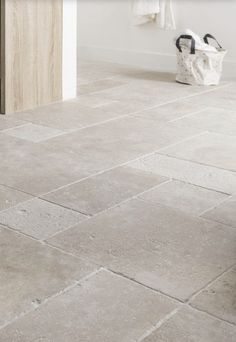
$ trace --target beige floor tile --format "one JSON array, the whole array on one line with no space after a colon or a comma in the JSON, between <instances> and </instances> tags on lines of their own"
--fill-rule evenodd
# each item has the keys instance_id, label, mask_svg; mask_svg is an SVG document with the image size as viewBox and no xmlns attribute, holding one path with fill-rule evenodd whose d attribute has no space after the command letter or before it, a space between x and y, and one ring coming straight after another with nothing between
<instances>
[{"instance_id":1,"label":"beige floor tile","mask_svg":"<svg viewBox=\"0 0 236 342\"><path fill-rule=\"evenodd\" d=\"M0 113L0 131L6 130L11 128L23 125L27 123L22 120L16 119L18 118L13 118L8 115L1 115Z\"/></svg>"},{"instance_id":2,"label":"beige floor tile","mask_svg":"<svg viewBox=\"0 0 236 342\"><path fill-rule=\"evenodd\" d=\"M136 116L140 117L161 123L179 119L180 118L204 110L205 107L200 103L198 102L194 102L187 99L183 99L185 100L181 100L173 102L168 104L155 107L149 110L139 112Z\"/></svg>"},{"instance_id":3,"label":"beige floor tile","mask_svg":"<svg viewBox=\"0 0 236 342\"><path fill-rule=\"evenodd\" d=\"M204 213L203 217L214 221L223 223L224 224L229 225L236 228L236 196L233 196L226 201L212 209Z\"/></svg>"},{"instance_id":4,"label":"beige floor tile","mask_svg":"<svg viewBox=\"0 0 236 342\"><path fill-rule=\"evenodd\" d=\"M210 107L205 110L181 119L182 124L188 127L198 127L203 130L218 133L229 135L236 135L236 110L234 111Z\"/></svg>"},{"instance_id":5,"label":"beige floor tile","mask_svg":"<svg viewBox=\"0 0 236 342\"><path fill-rule=\"evenodd\" d=\"M178 127L174 124L159 125L158 123L150 125L149 121L144 119L131 117L128 117L115 120L96 126L51 139L40 145L59 153L64 153L72 155L81 165L85 164L87 168L92 174L127 162L155 151L166 146L176 143L196 134L195 128L191 129Z\"/></svg>"},{"instance_id":6,"label":"beige floor tile","mask_svg":"<svg viewBox=\"0 0 236 342\"><path fill-rule=\"evenodd\" d=\"M45 239L57 233L77 224L82 220L86 219L86 216L74 211L67 209L46 201L36 198L20 204L16 206L7 210L0 212L0 224L2 224L41 240Z\"/></svg>"},{"instance_id":7,"label":"beige floor tile","mask_svg":"<svg viewBox=\"0 0 236 342\"><path fill-rule=\"evenodd\" d=\"M236 306L235 304L236 300L236 295L235 291L236 285L236 267L234 269L228 272L207 288L200 293L191 303L192 306L204 311L205 311L229 322L236 324Z\"/></svg>"},{"instance_id":8,"label":"beige floor tile","mask_svg":"<svg viewBox=\"0 0 236 342\"><path fill-rule=\"evenodd\" d=\"M236 136L231 136L213 133L205 133L191 139L187 143L180 143L175 146L164 149L160 152L163 154L175 157L193 161L233 171L236 171Z\"/></svg>"},{"instance_id":9,"label":"beige floor tile","mask_svg":"<svg viewBox=\"0 0 236 342\"><path fill-rule=\"evenodd\" d=\"M95 81L83 84L79 84L77 93L79 94L77 95L89 94L99 92L105 89L110 89L114 88L119 87L125 84L125 83L115 79L109 78L105 79L95 80Z\"/></svg>"},{"instance_id":10,"label":"beige floor tile","mask_svg":"<svg viewBox=\"0 0 236 342\"><path fill-rule=\"evenodd\" d=\"M155 331L148 337L143 340L143 342L210 342L223 342L221 341L233 342L235 341L236 327L232 325L225 322L219 320L206 314L186 308L180 311L175 315L165 322L160 328Z\"/></svg>"},{"instance_id":11,"label":"beige floor tile","mask_svg":"<svg viewBox=\"0 0 236 342\"><path fill-rule=\"evenodd\" d=\"M60 150L54 151L40 144L34 144L30 142L5 135L0 135L0 145L5 147L0 150L0 157L1 161L0 165L1 183L4 185L12 187L16 189L21 190L34 195L42 194L56 189L62 186L76 181L89 175L89 165L82 163L82 160L76 160L70 152L64 153Z\"/></svg>"},{"instance_id":12,"label":"beige floor tile","mask_svg":"<svg viewBox=\"0 0 236 342\"><path fill-rule=\"evenodd\" d=\"M224 194L179 181L173 181L160 185L159 187L147 192L140 196L143 200L153 203L153 204L157 203L169 206L187 213L195 215L200 215L201 213L209 208L211 208L227 198L228 196Z\"/></svg>"},{"instance_id":13,"label":"beige floor tile","mask_svg":"<svg viewBox=\"0 0 236 342\"><path fill-rule=\"evenodd\" d=\"M72 131L87 126L96 124L113 118L120 115L124 115L122 111L116 113L116 106L112 102L105 99L104 106L96 108L92 108L83 104L83 95L81 98L69 101L54 104L38 108L31 111L18 113L10 115L13 117L17 117L27 121L32 122L38 125L43 125L57 129L65 131Z\"/></svg>"},{"instance_id":14,"label":"beige floor tile","mask_svg":"<svg viewBox=\"0 0 236 342\"><path fill-rule=\"evenodd\" d=\"M62 131L44 126L32 124L33 123L27 123L26 125L15 127L8 130L3 133L20 139L21 139L37 143L38 142L49 139L53 137L57 136L63 133Z\"/></svg>"},{"instance_id":15,"label":"beige floor tile","mask_svg":"<svg viewBox=\"0 0 236 342\"><path fill-rule=\"evenodd\" d=\"M200 96L199 96L197 100L208 106L213 106L225 109L232 110L236 111L236 95L235 88L231 86L226 86L228 87L224 87L221 89L217 90L214 92L208 94L204 94Z\"/></svg>"},{"instance_id":16,"label":"beige floor tile","mask_svg":"<svg viewBox=\"0 0 236 342\"><path fill-rule=\"evenodd\" d=\"M0 228L0 271L1 275L0 308L0 326L3 326L13 319L20 316L23 313L32 310L35 306L49 297L61 291L75 281L80 279L95 270L97 268L83 261L65 254L41 244L31 239L22 236L6 229ZM13 339L11 342L18 341Z\"/></svg>"},{"instance_id":17,"label":"beige floor tile","mask_svg":"<svg viewBox=\"0 0 236 342\"><path fill-rule=\"evenodd\" d=\"M121 167L98 175L49 194L43 197L50 201L87 214L94 214L111 207L154 186L168 180L167 178L149 173L144 171L134 169L127 167Z\"/></svg>"},{"instance_id":18,"label":"beige floor tile","mask_svg":"<svg viewBox=\"0 0 236 342\"><path fill-rule=\"evenodd\" d=\"M31 197L30 195L23 193L14 189L13 189L0 185L0 211L5 210L18 204L18 203L26 201L30 199Z\"/></svg>"},{"instance_id":19,"label":"beige floor tile","mask_svg":"<svg viewBox=\"0 0 236 342\"><path fill-rule=\"evenodd\" d=\"M110 268L144 284L182 300L186 299L235 262L235 247L236 231L228 227L198 218L194 218L185 214L163 206L150 204L143 201L133 200L116 208L100 214L63 233L57 235L48 241L53 244L80 256L86 257Z\"/></svg>"},{"instance_id":20,"label":"beige floor tile","mask_svg":"<svg viewBox=\"0 0 236 342\"><path fill-rule=\"evenodd\" d=\"M233 172L201 164L194 162L178 159L176 158L158 154L156 154L149 157L138 160L127 165L132 167L157 174L189 183L202 187L218 191L229 194L236 192L236 176L235 172Z\"/></svg>"},{"instance_id":21,"label":"beige floor tile","mask_svg":"<svg viewBox=\"0 0 236 342\"><path fill-rule=\"evenodd\" d=\"M63 342L65 341L76 342L80 341L87 342L128 342L136 340L147 330L149 329L177 306L173 301L131 281L115 275L106 271L101 271L74 288L49 302L38 310L5 329L0 332L0 336L1 342L18 341L16 342L49 341Z\"/></svg>"}]
</instances>

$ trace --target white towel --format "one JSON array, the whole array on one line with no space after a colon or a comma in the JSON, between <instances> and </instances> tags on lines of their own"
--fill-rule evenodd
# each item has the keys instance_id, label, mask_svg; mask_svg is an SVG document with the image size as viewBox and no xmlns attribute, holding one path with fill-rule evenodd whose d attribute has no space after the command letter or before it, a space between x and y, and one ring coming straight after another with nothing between
<instances>
[{"instance_id":1,"label":"white towel","mask_svg":"<svg viewBox=\"0 0 236 342\"><path fill-rule=\"evenodd\" d=\"M134 25L141 25L150 22L155 22L159 28L166 29L176 29L175 21L172 4L172 0L133 0L133 11Z\"/></svg>"}]
</instances>

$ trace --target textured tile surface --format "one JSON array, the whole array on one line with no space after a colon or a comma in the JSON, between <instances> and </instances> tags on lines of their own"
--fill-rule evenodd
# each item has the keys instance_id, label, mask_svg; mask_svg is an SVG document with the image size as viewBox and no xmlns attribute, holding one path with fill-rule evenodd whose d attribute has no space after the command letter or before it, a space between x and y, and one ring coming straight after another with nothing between
<instances>
[{"instance_id":1,"label":"textured tile surface","mask_svg":"<svg viewBox=\"0 0 236 342\"><path fill-rule=\"evenodd\" d=\"M227 195L200 187L186 183L178 181L172 181L161 185L155 189L151 190L140 196L144 200L153 203L157 203L166 205L182 211L188 213L195 215L200 215L204 211L210 208L224 200L229 197Z\"/></svg>"},{"instance_id":2,"label":"textured tile surface","mask_svg":"<svg viewBox=\"0 0 236 342\"><path fill-rule=\"evenodd\" d=\"M201 163L232 171L236 171L236 136L231 136L213 133L205 133L191 139L187 143L180 143L175 146L164 149L161 153L176 157Z\"/></svg>"},{"instance_id":3,"label":"textured tile surface","mask_svg":"<svg viewBox=\"0 0 236 342\"><path fill-rule=\"evenodd\" d=\"M0 309L0 326L2 326L18 316L33 309L38 304L70 285L74 280L78 280L85 276L97 268L83 261L65 254L8 230L0 227L0 265L1 283L0 300L1 304ZM10 336L10 342L16 342L12 336Z\"/></svg>"},{"instance_id":4,"label":"textured tile surface","mask_svg":"<svg viewBox=\"0 0 236 342\"><path fill-rule=\"evenodd\" d=\"M78 98L28 111L0 117L0 217L6 225L0 229L0 341L6 342L135 342L141 342L153 332L149 339L156 342L219 342L235 340L235 326L225 321L235 322L233 293L234 279L231 269L235 263L235 213L236 176L235 167L236 137L235 124L236 102L236 85L222 82L219 87L190 86L176 83L174 74L94 61L78 61ZM138 197L146 192L145 200ZM208 219L196 216L205 214ZM193 301L180 304L188 299Z\"/></svg>"},{"instance_id":5,"label":"textured tile surface","mask_svg":"<svg viewBox=\"0 0 236 342\"><path fill-rule=\"evenodd\" d=\"M208 312L220 318L232 323L236 324L236 291L235 293L236 285L236 268L235 268L225 274L204 290L191 301L192 306L197 308Z\"/></svg>"},{"instance_id":6,"label":"textured tile surface","mask_svg":"<svg viewBox=\"0 0 236 342\"><path fill-rule=\"evenodd\" d=\"M38 199L33 199L23 203L16 206L5 211L0 213L0 223L34 237L40 239L45 239L55 234L76 224L86 218L86 216L76 212L42 200Z\"/></svg>"},{"instance_id":7,"label":"textured tile surface","mask_svg":"<svg viewBox=\"0 0 236 342\"><path fill-rule=\"evenodd\" d=\"M155 107L151 109L137 113L136 116L140 117L154 121L163 122L167 122L181 118L194 113L198 113L204 109L205 109L205 106L198 102L194 103L193 101L187 100L180 100L171 103Z\"/></svg>"},{"instance_id":8,"label":"textured tile surface","mask_svg":"<svg viewBox=\"0 0 236 342\"><path fill-rule=\"evenodd\" d=\"M211 222L189 216L169 208L134 200L101 214L49 240L53 244L80 256L86 257L110 268L142 283L182 300L186 299L236 261L235 252L236 230Z\"/></svg>"},{"instance_id":9,"label":"textured tile surface","mask_svg":"<svg viewBox=\"0 0 236 342\"><path fill-rule=\"evenodd\" d=\"M8 115L0 115L0 131L6 130L14 127L23 125L27 122L25 122L17 118L13 118Z\"/></svg>"},{"instance_id":10,"label":"textured tile surface","mask_svg":"<svg viewBox=\"0 0 236 342\"><path fill-rule=\"evenodd\" d=\"M181 121L183 124L189 127L198 127L203 130L224 134L236 136L236 110L234 111L216 108L207 108L207 109L192 115L182 118Z\"/></svg>"},{"instance_id":11,"label":"textured tile surface","mask_svg":"<svg viewBox=\"0 0 236 342\"><path fill-rule=\"evenodd\" d=\"M0 145L5 147L0 150L0 155L1 161L0 165L1 183L26 192L35 195L51 191L59 187L70 183L90 175L88 171L89 167L82 162L82 160L75 160L74 156L68 151L68 153L64 153L61 151L53 151L46 147L42 146L42 143L38 144L34 144L26 141L5 135L0 135Z\"/></svg>"},{"instance_id":12,"label":"textured tile surface","mask_svg":"<svg viewBox=\"0 0 236 342\"><path fill-rule=\"evenodd\" d=\"M18 204L18 203L26 201L30 199L31 197L31 196L13 189L0 185L0 211L7 209Z\"/></svg>"},{"instance_id":13,"label":"textured tile surface","mask_svg":"<svg viewBox=\"0 0 236 342\"><path fill-rule=\"evenodd\" d=\"M167 178L140 170L136 170L128 167L121 167L90 178L57 191L45 196L46 199L69 208L88 214L93 214L113 206L154 186L168 180Z\"/></svg>"},{"instance_id":14,"label":"textured tile surface","mask_svg":"<svg viewBox=\"0 0 236 342\"><path fill-rule=\"evenodd\" d=\"M89 98L85 101L82 96L82 99L67 101L35 109L31 111L14 114L11 115L11 117L20 118L36 124L51 127L58 130L67 131L72 131L87 126L93 125L116 117L122 115L127 114L123 108L123 106L119 111L119 105L108 99L103 99L104 105L100 107L94 108L89 107ZM93 97L91 95L91 101L95 101ZM84 105L83 103L87 103L88 101L88 105Z\"/></svg>"},{"instance_id":15,"label":"textured tile surface","mask_svg":"<svg viewBox=\"0 0 236 342\"><path fill-rule=\"evenodd\" d=\"M14 341L21 342L44 341L62 342L66 341L75 342L81 341L85 342L128 342L136 340L142 335L143 331L148 330L167 314L177 307L176 303L167 298L141 286L131 281L115 275L106 271L100 271L100 272L69 291L43 305L40 309L15 323L0 332L0 338L1 342L10 342Z\"/></svg>"},{"instance_id":16,"label":"textured tile surface","mask_svg":"<svg viewBox=\"0 0 236 342\"><path fill-rule=\"evenodd\" d=\"M236 228L236 196L233 196L226 201L220 204L214 208L206 212L203 216L204 217L211 220L229 225Z\"/></svg>"},{"instance_id":17,"label":"textured tile surface","mask_svg":"<svg viewBox=\"0 0 236 342\"><path fill-rule=\"evenodd\" d=\"M203 342L220 342L224 341L231 342L235 341L236 327L200 312L189 309L183 309L178 313L171 318L152 334L148 337L144 339L144 342Z\"/></svg>"},{"instance_id":18,"label":"textured tile surface","mask_svg":"<svg viewBox=\"0 0 236 342\"><path fill-rule=\"evenodd\" d=\"M34 142L39 142L45 140L46 140L55 136L62 134L62 131L61 131L47 127L33 124L29 123L24 125L9 129L9 130L5 131L5 134L22 139Z\"/></svg>"},{"instance_id":19,"label":"textured tile surface","mask_svg":"<svg viewBox=\"0 0 236 342\"><path fill-rule=\"evenodd\" d=\"M176 179L202 187L210 189L229 194L236 192L236 173L227 170L219 169L209 166L185 160L158 154L156 154L149 157L141 159L129 164L130 167L132 167L151 172L167 177Z\"/></svg>"}]
</instances>

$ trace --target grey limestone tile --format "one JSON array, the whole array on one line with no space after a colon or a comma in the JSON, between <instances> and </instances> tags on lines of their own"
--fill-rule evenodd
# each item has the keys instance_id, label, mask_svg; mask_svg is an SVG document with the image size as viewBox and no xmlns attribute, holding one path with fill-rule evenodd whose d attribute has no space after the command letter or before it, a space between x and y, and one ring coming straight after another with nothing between
<instances>
[{"instance_id":1,"label":"grey limestone tile","mask_svg":"<svg viewBox=\"0 0 236 342\"><path fill-rule=\"evenodd\" d=\"M9 129L3 133L20 139L22 139L36 143L41 141L46 140L59 135L63 133L62 131L52 128L44 126L32 124L33 123L27 123L27 124Z\"/></svg>"},{"instance_id":2,"label":"grey limestone tile","mask_svg":"<svg viewBox=\"0 0 236 342\"><path fill-rule=\"evenodd\" d=\"M43 143L37 144L5 135L0 135L0 143L2 147L0 150L0 157L1 161L0 165L1 181L2 184L34 195L42 194L53 190L62 186L76 181L89 175L90 166L82 162L81 158L77 161L70 152L64 154L61 150L55 151L42 145Z\"/></svg>"},{"instance_id":3,"label":"grey limestone tile","mask_svg":"<svg viewBox=\"0 0 236 342\"><path fill-rule=\"evenodd\" d=\"M0 271L1 275L0 294L0 326L3 326L20 315L31 310L40 303L71 285L75 280L79 280L83 277L94 271L97 267L82 260L73 257L26 237L4 228L0 227ZM18 340L10 340L15 342Z\"/></svg>"},{"instance_id":4,"label":"grey limestone tile","mask_svg":"<svg viewBox=\"0 0 236 342\"><path fill-rule=\"evenodd\" d=\"M225 194L221 193L210 190L180 181L174 180L173 181L163 184L158 187L143 194L140 197L146 201L153 203L157 203L166 205L190 214L199 215L206 210L210 208L224 200L229 197Z\"/></svg>"},{"instance_id":5,"label":"grey limestone tile","mask_svg":"<svg viewBox=\"0 0 236 342\"><path fill-rule=\"evenodd\" d=\"M192 306L207 312L227 321L236 324L236 295L235 291L236 285L236 267L229 271L219 278L211 285L198 294L191 302Z\"/></svg>"},{"instance_id":6,"label":"grey limestone tile","mask_svg":"<svg viewBox=\"0 0 236 342\"><path fill-rule=\"evenodd\" d=\"M18 204L18 203L26 201L30 199L31 197L31 196L25 193L0 185L0 211L5 210L9 208Z\"/></svg>"},{"instance_id":7,"label":"grey limestone tile","mask_svg":"<svg viewBox=\"0 0 236 342\"><path fill-rule=\"evenodd\" d=\"M93 109L89 103L89 96L87 96L85 101L85 96L82 96L76 99L59 103L52 104L24 112L14 114L10 115L15 118L16 117L38 125L44 125L59 130L68 132L82 128L87 126L94 125L127 113L126 106L121 106L115 102L107 99L99 100L105 104ZM90 95L92 103L94 102L98 102L97 97Z\"/></svg>"},{"instance_id":8,"label":"grey limestone tile","mask_svg":"<svg viewBox=\"0 0 236 342\"><path fill-rule=\"evenodd\" d=\"M220 204L214 208L204 213L203 217L218 222L228 225L229 225L236 228L236 196L234 195L227 200Z\"/></svg>"},{"instance_id":9,"label":"grey limestone tile","mask_svg":"<svg viewBox=\"0 0 236 342\"><path fill-rule=\"evenodd\" d=\"M129 118L121 118L92 127L51 139L40 145L54 151L71 155L82 165L84 162L93 174L100 171L122 164L170 145L184 140L192 136L196 133L196 129L183 129L171 124L161 125L157 123L150 125L150 122L144 119L127 117Z\"/></svg>"},{"instance_id":10,"label":"grey limestone tile","mask_svg":"<svg viewBox=\"0 0 236 342\"><path fill-rule=\"evenodd\" d=\"M67 187L62 188L43 197L50 201L87 214L94 214L113 206L152 187L168 180L166 177L156 175L148 172L127 167L119 167L117 168L97 175Z\"/></svg>"},{"instance_id":11,"label":"grey limestone tile","mask_svg":"<svg viewBox=\"0 0 236 342\"><path fill-rule=\"evenodd\" d=\"M236 327L232 325L201 312L196 311L189 308L184 308L177 313L168 320L160 327L149 336L144 339L143 342L185 342L223 342L221 341L233 342L235 341Z\"/></svg>"},{"instance_id":12,"label":"grey limestone tile","mask_svg":"<svg viewBox=\"0 0 236 342\"><path fill-rule=\"evenodd\" d=\"M199 218L190 216L167 207L138 200L132 200L117 207L102 213L80 224L73 228L61 233L49 240L50 243L63 249L97 262L140 282L181 300L185 300L230 266L235 262L235 249L236 231L229 227Z\"/></svg>"},{"instance_id":13,"label":"grey limestone tile","mask_svg":"<svg viewBox=\"0 0 236 342\"><path fill-rule=\"evenodd\" d=\"M236 136L236 111L228 110L220 108L209 107L209 108L195 114L183 118L179 121L184 125L190 127L199 127L204 131L208 131L227 135L231 135Z\"/></svg>"},{"instance_id":14,"label":"grey limestone tile","mask_svg":"<svg viewBox=\"0 0 236 342\"><path fill-rule=\"evenodd\" d=\"M228 194L231 194L236 191L236 176L235 172L233 172L205 165L168 156L159 154L156 154L149 157L143 158L128 164L131 167L139 169L150 172L196 185L202 187L214 190Z\"/></svg>"},{"instance_id":15,"label":"grey limestone tile","mask_svg":"<svg viewBox=\"0 0 236 342\"><path fill-rule=\"evenodd\" d=\"M233 171L236 171L236 136L230 136L221 134L211 133L209 132L192 138L188 140L188 143L184 142L179 143L174 146L165 148L160 152L163 154L204 164L216 167Z\"/></svg>"},{"instance_id":16,"label":"grey limestone tile","mask_svg":"<svg viewBox=\"0 0 236 342\"><path fill-rule=\"evenodd\" d=\"M77 90L78 95L88 94L92 93L99 92L105 89L112 89L121 86L123 86L125 83L121 81L111 78L106 78L108 79L103 79L97 80L87 83L78 85L78 92Z\"/></svg>"},{"instance_id":17,"label":"grey limestone tile","mask_svg":"<svg viewBox=\"0 0 236 342\"><path fill-rule=\"evenodd\" d=\"M15 127L23 125L26 123L25 121L15 118L10 117L12 116L6 115L1 115L0 113L0 131L2 131Z\"/></svg>"},{"instance_id":18,"label":"grey limestone tile","mask_svg":"<svg viewBox=\"0 0 236 342\"><path fill-rule=\"evenodd\" d=\"M166 104L154 107L154 108L142 111L134 115L153 121L156 121L160 123L163 122L168 122L174 120L176 120L182 117L204 110L206 108L201 103L197 102L196 103L187 99L183 99Z\"/></svg>"},{"instance_id":19,"label":"grey limestone tile","mask_svg":"<svg viewBox=\"0 0 236 342\"><path fill-rule=\"evenodd\" d=\"M62 342L66 341L75 342L81 341L86 342L128 342L136 340L146 331L177 307L177 304L173 301L125 278L115 275L105 270L99 272L77 286L63 294L49 301L34 312L19 320L13 324L0 331L0 338L1 342L10 342L15 341L20 342L45 341Z\"/></svg>"},{"instance_id":20,"label":"grey limestone tile","mask_svg":"<svg viewBox=\"0 0 236 342\"><path fill-rule=\"evenodd\" d=\"M34 199L21 203L14 207L1 212L0 213L0 223L16 230L41 240L45 239L61 231L77 224L82 220L86 218L86 216L79 213L40 199L34 197Z\"/></svg>"}]
</instances>

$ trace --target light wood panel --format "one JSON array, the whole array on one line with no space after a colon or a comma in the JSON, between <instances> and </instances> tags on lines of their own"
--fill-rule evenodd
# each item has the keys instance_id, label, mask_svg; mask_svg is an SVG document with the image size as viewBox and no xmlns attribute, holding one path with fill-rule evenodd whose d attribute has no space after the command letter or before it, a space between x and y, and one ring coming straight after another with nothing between
<instances>
[{"instance_id":1,"label":"light wood panel","mask_svg":"<svg viewBox=\"0 0 236 342\"><path fill-rule=\"evenodd\" d=\"M5 97L5 112L13 112L32 108L60 100L62 97L62 13L63 5L62 0L4 0L5 28L5 32L4 36L5 40L5 70L4 75Z\"/></svg>"}]
</instances>

